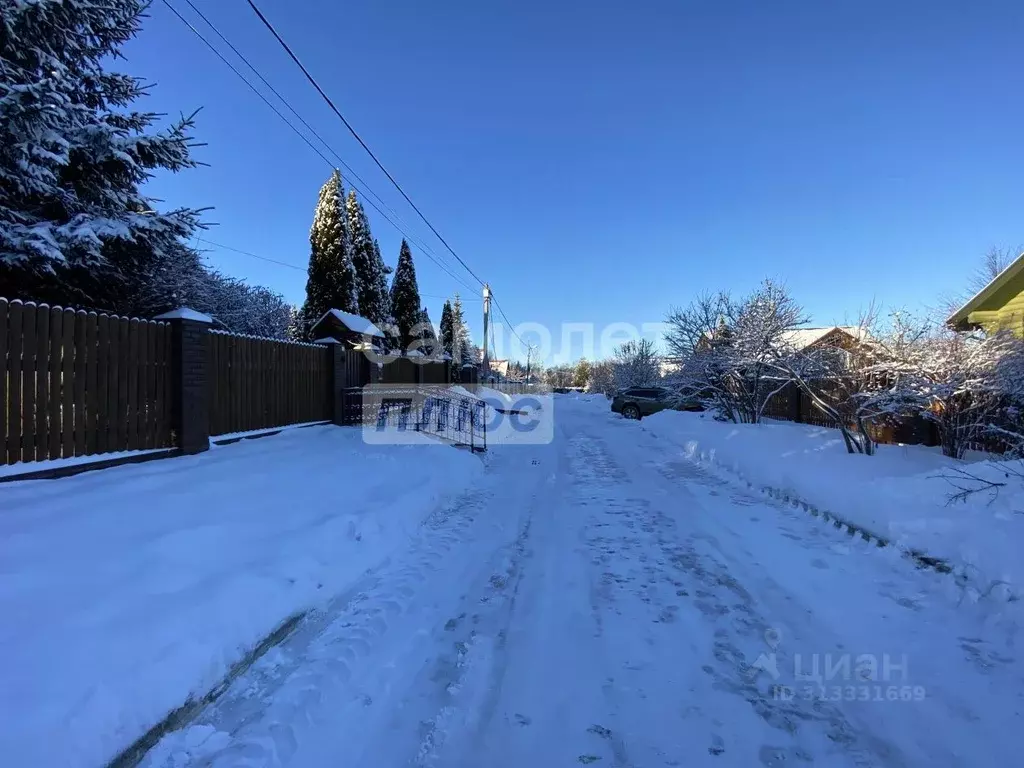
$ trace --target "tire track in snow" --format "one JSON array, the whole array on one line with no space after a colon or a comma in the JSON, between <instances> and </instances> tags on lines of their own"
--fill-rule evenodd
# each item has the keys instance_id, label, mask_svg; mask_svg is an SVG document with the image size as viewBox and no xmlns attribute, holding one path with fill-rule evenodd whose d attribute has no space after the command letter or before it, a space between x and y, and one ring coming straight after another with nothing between
<instances>
[{"instance_id":1,"label":"tire track in snow","mask_svg":"<svg viewBox=\"0 0 1024 768\"><path fill-rule=\"evenodd\" d=\"M358 689L359 666L394 618L409 610L431 572L441 571L453 550L464 543L489 497L485 491L468 492L430 514L407 549L369 572L352 587L328 601L321 609L313 610L284 644L265 655L247 674L238 679L217 703L207 708L190 727L166 736L141 763L146 768L188 768L194 765L231 767L242 765L274 766L287 764L300 745L294 731L297 724L307 725L321 718L325 692L337 692L339 688ZM372 703L356 695L355 700L364 708Z\"/></svg>"}]
</instances>

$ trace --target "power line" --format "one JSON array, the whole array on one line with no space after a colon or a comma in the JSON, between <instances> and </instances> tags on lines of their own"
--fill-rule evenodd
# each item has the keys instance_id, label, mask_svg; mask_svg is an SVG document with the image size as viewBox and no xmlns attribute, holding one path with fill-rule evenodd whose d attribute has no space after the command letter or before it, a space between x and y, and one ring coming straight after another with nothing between
<instances>
[{"instance_id":1,"label":"power line","mask_svg":"<svg viewBox=\"0 0 1024 768\"><path fill-rule=\"evenodd\" d=\"M375 197L380 204L385 207L398 223L407 227L409 226L394 209L387 205L386 201L371 188L345 161L332 147L246 57L191 0L185 0L186 4L201 18L220 39L256 76L284 105L315 138L319 141L347 172L349 177L359 182L366 193ZM430 247L403 231L406 236L420 249L433 255L437 255ZM377 211L381 210L374 206ZM356 186L350 182L351 186Z\"/></svg>"},{"instance_id":2,"label":"power line","mask_svg":"<svg viewBox=\"0 0 1024 768\"><path fill-rule=\"evenodd\" d=\"M467 271L483 287L484 283L452 248L416 205L372 151L339 110L272 25L260 10L253 0L247 0L248 4L280 44L333 111L413 209L427 225L444 246Z\"/></svg>"},{"instance_id":3,"label":"power line","mask_svg":"<svg viewBox=\"0 0 1024 768\"><path fill-rule=\"evenodd\" d=\"M219 243L200 237L195 237L196 241L238 254L250 257L277 265L306 273L308 273L308 268L274 259L230 246ZM420 293L420 297L443 299L449 299L450 297L442 295ZM478 302L482 300L470 297L467 301Z\"/></svg>"},{"instance_id":4,"label":"power line","mask_svg":"<svg viewBox=\"0 0 1024 768\"><path fill-rule=\"evenodd\" d=\"M523 347L528 347L525 341L517 333L498 302L497 302L492 289L491 294L491 298L492 302L508 326L509 330L519 341Z\"/></svg>"},{"instance_id":5,"label":"power line","mask_svg":"<svg viewBox=\"0 0 1024 768\"><path fill-rule=\"evenodd\" d=\"M237 76L295 133L333 170L334 164L261 92L205 37L167 0L161 0L175 16L187 27ZM434 257L426 247L420 244L423 254L449 276L460 285L471 291L476 290L454 273L447 266ZM408 233L394 221L369 197L365 195L366 202L402 235L415 243L416 239ZM271 89L294 114L308 127L308 123L302 119L290 104L268 84ZM314 135L340 160L335 151L313 130ZM262 80L266 81L244 57L238 54L246 63ZM226 40L212 24L207 19L207 22L222 39ZM228 42L229 47L237 53L237 49ZM378 195L370 190L372 194L379 199ZM364 189L370 189L363 183Z\"/></svg>"}]
</instances>

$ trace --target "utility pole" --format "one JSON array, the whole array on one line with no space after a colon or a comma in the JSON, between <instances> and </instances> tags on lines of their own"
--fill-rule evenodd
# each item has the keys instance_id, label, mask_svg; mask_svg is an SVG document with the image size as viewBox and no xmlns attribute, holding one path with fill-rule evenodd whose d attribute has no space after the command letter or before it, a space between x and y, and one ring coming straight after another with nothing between
<instances>
[{"instance_id":1,"label":"utility pole","mask_svg":"<svg viewBox=\"0 0 1024 768\"><path fill-rule=\"evenodd\" d=\"M488 378L490 374L488 340L490 315L491 293L489 284L485 283L483 287L483 371L483 375Z\"/></svg>"}]
</instances>

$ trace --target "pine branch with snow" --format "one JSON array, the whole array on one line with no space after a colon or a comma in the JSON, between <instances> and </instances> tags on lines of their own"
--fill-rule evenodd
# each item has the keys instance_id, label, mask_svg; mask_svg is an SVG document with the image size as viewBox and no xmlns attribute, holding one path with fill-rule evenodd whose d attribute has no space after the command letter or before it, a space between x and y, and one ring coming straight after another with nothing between
<instances>
[{"instance_id":1,"label":"pine branch with snow","mask_svg":"<svg viewBox=\"0 0 1024 768\"><path fill-rule=\"evenodd\" d=\"M163 130L153 130L159 115L130 109L132 104L146 93L140 80L104 69L118 55L122 46L138 33L146 3L141 0L109 0L100 6L88 0L0 0L0 221L0 262L41 273L65 266L93 268L106 263L104 248L113 241L131 243L155 253L165 251L200 226L199 212L188 208L160 213L139 188L158 169L177 171L197 165L191 157L193 117L185 117Z\"/></svg>"}]
</instances>

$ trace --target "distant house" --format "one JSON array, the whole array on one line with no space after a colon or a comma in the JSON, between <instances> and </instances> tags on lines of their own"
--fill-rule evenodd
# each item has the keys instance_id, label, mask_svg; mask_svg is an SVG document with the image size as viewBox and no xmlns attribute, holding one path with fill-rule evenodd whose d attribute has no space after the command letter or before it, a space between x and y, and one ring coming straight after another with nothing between
<instances>
[{"instance_id":1,"label":"distant house","mask_svg":"<svg viewBox=\"0 0 1024 768\"><path fill-rule=\"evenodd\" d=\"M680 371L682 367L682 365L680 361L674 358L668 357L660 357L658 360L659 375L664 378Z\"/></svg>"},{"instance_id":2,"label":"distant house","mask_svg":"<svg viewBox=\"0 0 1024 768\"><path fill-rule=\"evenodd\" d=\"M813 349L832 348L850 350L864 341L865 337L865 332L863 328L856 326L826 326L828 327L801 328L783 333L783 341L792 351L801 352Z\"/></svg>"},{"instance_id":3,"label":"distant house","mask_svg":"<svg viewBox=\"0 0 1024 768\"><path fill-rule=\"evenodd\" d=\"M496 376L501 379L508 379L510 361L506 359L507 360L488 360L491 374Z\"/></svg>"},{"instance_id":4,"label":"distant house","mask_svg":"<svg viewBox=\"0 0 1024 768\"><path fill-rule=\"evenodd\" d=\"M983 329L989 332L1008 330L1020 337L1024 337L1024 253L1019 257L947 319L947 325L958 330Z\"/></svg>"},{"instance_id":5,"label":"distant house","mask_svg":"<svg viewBox=\"0 0 1024 768\"><path fill-rule=\"evenodd\" d=\"M353 348L368 344L375 347L384 347L385 334L370 321L362 316L331 309L312 325L311 334L314 339L334 338Z\"/></svg>"}]
</instances>

